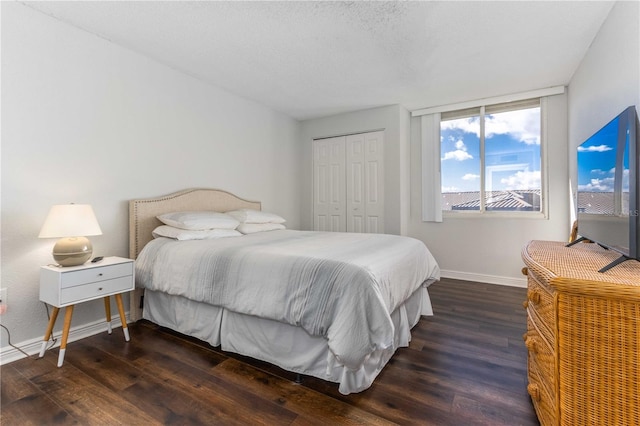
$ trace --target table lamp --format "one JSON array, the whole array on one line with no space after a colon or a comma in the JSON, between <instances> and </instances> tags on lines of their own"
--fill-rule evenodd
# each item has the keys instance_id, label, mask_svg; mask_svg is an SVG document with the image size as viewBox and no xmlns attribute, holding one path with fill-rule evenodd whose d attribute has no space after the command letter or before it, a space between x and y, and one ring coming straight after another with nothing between
<instances>
[{"instance_id":1,"label":"table lamp","mask_svg":"<svg viewBox=\"0 0 640 426\"><path fill-rule=\"evenodd\" d=\"M86 236L101 235L101 230L91 206L79 204L67 204L65 205L55 205L51 208L38 237L43 238L60 238L53 248L53 257L60 266L76 266L85 263L92 255L92 244Z\"/></svg>"}]
</instances>

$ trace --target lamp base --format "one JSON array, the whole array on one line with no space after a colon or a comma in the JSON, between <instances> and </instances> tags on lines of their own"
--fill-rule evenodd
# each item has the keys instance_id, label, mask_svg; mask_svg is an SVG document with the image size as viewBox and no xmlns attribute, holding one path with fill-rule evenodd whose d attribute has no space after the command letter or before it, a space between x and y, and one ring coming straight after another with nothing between
<instances>
[{"instance_id":1,"label":"lamp base","mask_svg":"<svg viewBox=\"0 0 640 426\"><path fill-rule=\"evenodd\" d=\"M55 245L53 249L53 257L60 266L76 266L84 264L91 257L93 249L91 243L87 237L69 237L67 238L61 238Z\"/></svg>"}]
</instances>

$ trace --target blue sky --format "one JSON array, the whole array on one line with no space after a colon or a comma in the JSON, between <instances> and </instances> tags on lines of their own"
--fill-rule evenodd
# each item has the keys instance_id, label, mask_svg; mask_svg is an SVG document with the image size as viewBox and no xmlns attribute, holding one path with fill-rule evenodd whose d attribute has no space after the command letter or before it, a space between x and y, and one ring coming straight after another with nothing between
<instances>
[{"instance_id":1,"label":"blue sky","mask_svg":"<svg viewBox=\"0 0 640 426\"><path fill-rule=\"evenodd\" d=\"M579 191L590 192L613 192L614 178L616 159L616 153L615 146L617 143L618 117L610 122L599 131L578 147L578 187ZM628 192L629 180L629 166L628 151L625 152L624 163L623 188Z\"/></svg>"},{"instance_id":2,"label":"blue sky","mask_svg":"<svg viewBox=\"0 0 640 426\"><path fill-rule=\"evenodd\" d=\"M528 109L485 115L485 149L487 190L524 189L540 189L540 108ZM441 125L441 162L442 192L480 191L480 168L479 115L475 117L443 121Z\"/></svg>"}]
</instances>

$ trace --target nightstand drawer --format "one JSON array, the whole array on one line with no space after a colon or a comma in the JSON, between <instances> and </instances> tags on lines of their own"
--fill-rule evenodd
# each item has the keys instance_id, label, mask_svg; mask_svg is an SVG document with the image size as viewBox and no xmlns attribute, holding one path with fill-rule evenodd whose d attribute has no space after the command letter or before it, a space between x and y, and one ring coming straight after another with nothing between
<instances>
[{"instance_id":1,"label":"nightstand drawer","mask_svg":"<svg viewBox=\"0 0 640 426\"><path fill-rule=\"evenodd\" d=\"M56 307L61 307L71 305L81 301L86 301L132 290L135 286L134 271L134 262L130 259L115 257L106 257L100 265L86 264L75 267L62 268L47 266L41 267L40 290L40 300Z\"/></svg>"},{"instance_id":2,"label":"nightstand drawer","mask_svg":"<svg viewBox=\"0 0 640 426\"><path fill-rule=\"evenodd\" d=\"M127 276L104 281L94 282L87 284L72 287L68 287L61 290L60 299L60 304L63 305L77 303L84 300L88 300L123 292L127 290L133 290L131 276Z\"/></svg>"},{"instance_id":3,"label":"nightstand drawer","mask_svg":"<svg viewBox=\"0 0 640 426\"><path fill-rule=\"evenodd\" d=\"M110 280L121 277L130 276L133 274L133 262L126 262L107 266L91 268L80 270L61 273L60 284L61 288L73 287L89 283L91 283Z\"/></svg>"}]
</instances>

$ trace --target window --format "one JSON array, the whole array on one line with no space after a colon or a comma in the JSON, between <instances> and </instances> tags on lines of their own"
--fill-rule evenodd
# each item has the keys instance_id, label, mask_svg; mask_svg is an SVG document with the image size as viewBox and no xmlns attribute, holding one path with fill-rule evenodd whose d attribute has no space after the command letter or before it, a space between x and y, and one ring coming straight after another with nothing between
<instances>
[{"instance_id":1,"label":"window","mask_svg":"<svg viewBox=\"0 0 640 426\"><path fill-rule=\"evenodd\" d=\"M443 211L510 212L543 212L543 206L541 150L541 99L529 100L482 106L441 113L440 123L440 152L442 207Z\"/></svg>"}]
</instances>

